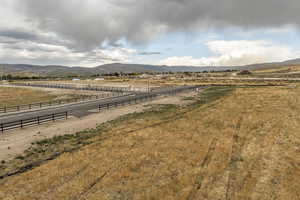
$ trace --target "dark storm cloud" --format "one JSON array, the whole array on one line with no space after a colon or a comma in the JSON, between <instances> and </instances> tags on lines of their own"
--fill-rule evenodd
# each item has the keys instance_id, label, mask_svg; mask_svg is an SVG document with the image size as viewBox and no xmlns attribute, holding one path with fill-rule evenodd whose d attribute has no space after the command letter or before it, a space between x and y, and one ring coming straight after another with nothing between
<instances>
[{"instance_id":1,"label":"dark storm cloud","mask_svg":"<svg viewBox=\"0 0 300 200\"><path fill-rule=\"evenodd\" d=\"M3 36L1 37L6 37L14 39L29 40L37 40L38 38L35 34L29 33L25 31L11 30L0 30L0 37Z\"/></svg>"},{"instance_id":2,"label":"dark storm cloud","mask_svg":"<svg viewBox=\"0 0 300 200\"><path fill-rule=\"evenodd\" d=\"M285 1L281 0L84 0L53 0L49 1L27 0L19 2L25 7L25 14L32 20L37 20L40 27L44 30L53 31L64 37L69 39L76 43L76 48L91 48L97 46L103 42L108 41L113 43L124 38L128 41L134 43L141 43L146 42L159 34L172 31L190 31L194 29L219 28L234 26L245 28L270 27L276 27L284 25L300 26L300 17L298 13L300 6L300 0L294 0Z\"/></svg>"}]
</instances>

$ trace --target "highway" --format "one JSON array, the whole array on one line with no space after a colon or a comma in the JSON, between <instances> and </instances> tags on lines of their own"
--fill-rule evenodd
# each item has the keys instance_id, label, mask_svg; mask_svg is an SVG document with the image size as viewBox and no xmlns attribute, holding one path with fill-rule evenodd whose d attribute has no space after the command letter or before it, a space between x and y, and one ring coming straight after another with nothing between
<instances>
[{"instance_id":1,"label":"highway","mask_svg":"<svg viewBox=\"0 0 300 200\"><path fill-rule=\"evenodd\" d=\"M156 96L171 94L177 92L199 88L203 88L203 86L179 86L181 87L169 88L163 89L147 93L133 94L129 94L122 96L96 100L71 104L64 105L36 110L26 111L15 113L0 115L0 124L5 123L28 119L40 116L55 114L56 113L67 112L71 115L77 116L79 117L84 116L90 114L90 110L98 109L100 105L110 103L114 103L119 102L128 101L132 99L136 99L138 97L144 97L149 96L158 97Z\"/></svg>"}]
</instances>

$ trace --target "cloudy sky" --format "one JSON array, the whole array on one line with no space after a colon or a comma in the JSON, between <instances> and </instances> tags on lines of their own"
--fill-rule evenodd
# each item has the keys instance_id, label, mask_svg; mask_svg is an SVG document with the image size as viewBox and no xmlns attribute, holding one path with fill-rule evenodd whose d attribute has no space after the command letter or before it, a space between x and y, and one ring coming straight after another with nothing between
<instances>
[{"instance_id":1,"label":"cloudy sky","mask_svg":"<svg viewBox=\"0 0 300 200\"><path fill-rule=\"evenodd\" d=\"M281 61L300 57L300 36L299 32L300 20L300 0L292 0L287 1L279 0L53 0L49 1L33 0L0 0L0 63L19 63L48 65L53 64L92 67L102 64L118 62L169 65L220 66L242 65L261 62Z\"/></svg>"}]
</instances>

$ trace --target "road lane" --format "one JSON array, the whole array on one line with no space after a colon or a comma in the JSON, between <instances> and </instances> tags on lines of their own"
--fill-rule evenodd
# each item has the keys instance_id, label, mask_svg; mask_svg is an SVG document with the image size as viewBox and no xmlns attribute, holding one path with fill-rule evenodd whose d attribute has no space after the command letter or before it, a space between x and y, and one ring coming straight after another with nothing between
<instances>
[{"instance_id":1,"label":"road lane","mask_svg":"<svg viewBox=\"0 0 300 200\"><path fill-rule=\"evenodd\" d=\"M78 104L64 105L57 107L25 112L12 114L3 116L0 116L0 124L33 118L40 116L55 114L55 113L68 112L70 116L74 112L78 113L83 112L87 113L86 112L90 110L97 109L98 109L99 105L104 105L108 103L117 103L125 101L133 100L137 98L139 98L146 97L151 95L155 97L162 95L165 95L174 93L177 91L182 91L199 88L203 88L203 86L180 86L180 87L161 89L162 90L153 91L148 93L132 94L116 97L105 99L101 99L93 101L77 103Z\"/></svg>"}]
</instances>

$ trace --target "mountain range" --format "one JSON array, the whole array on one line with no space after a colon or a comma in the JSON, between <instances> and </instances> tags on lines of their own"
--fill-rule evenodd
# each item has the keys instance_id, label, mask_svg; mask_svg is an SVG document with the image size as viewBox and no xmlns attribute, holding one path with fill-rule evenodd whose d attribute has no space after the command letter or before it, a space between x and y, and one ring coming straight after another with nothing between
<instances>
[{"instance_id":1,"label":"mountain range","mask_svg":"<svg viewBox=\"0 0 300 200\"><path fill-rule=\"evenodd\" d=\"M129 64L117 63L101 65L96 67L91 68L81 67L71 67L55 65L50 65L44 66L40 65L18 64L0 64L0 73L5 74L11 74L39 76L53 76L57 77L64 76L89 76L99 74L105 74L118 72L127 73L133 73L156 72L186 72L184 71L193 72L214 71L237 70L252 70L263 69L278 68L286 66L300 65L300 59L295 59L282 62L264 63L241 66L226 67L224 66L213 67L209 66L198 67L190 66L161 66L153 65L133 64Z\"/></svg>"}]
</instances>

